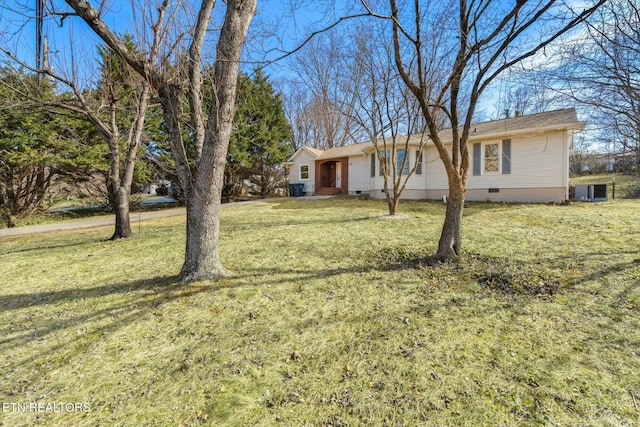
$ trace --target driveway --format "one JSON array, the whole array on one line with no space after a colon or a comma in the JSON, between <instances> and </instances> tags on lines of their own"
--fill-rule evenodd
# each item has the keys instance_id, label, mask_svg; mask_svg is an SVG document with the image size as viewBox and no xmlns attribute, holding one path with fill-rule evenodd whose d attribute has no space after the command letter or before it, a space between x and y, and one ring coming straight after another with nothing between
<instances>
[{"instance_id":1,"label":"driveway","mask_svg":"<svg viewBox=\"0 0 640 427\"><path fill-rule=\"evenodd\" d=\"M0 238L5 237L60 231L74 230L115 225L115 215L103 216L83 219L63 221L58 223L19 227L0 229ZM183 208L170 209L147 212L132 212L130 218L132 226L140 221L181 215L185 215L186 211L184 207ZM251 201L228 203L222 204L222 208L226 208L251 204L265 203L270 200L251 200ZM279 199L269 199L273 201Z\"/></svg>"}]
</instances>

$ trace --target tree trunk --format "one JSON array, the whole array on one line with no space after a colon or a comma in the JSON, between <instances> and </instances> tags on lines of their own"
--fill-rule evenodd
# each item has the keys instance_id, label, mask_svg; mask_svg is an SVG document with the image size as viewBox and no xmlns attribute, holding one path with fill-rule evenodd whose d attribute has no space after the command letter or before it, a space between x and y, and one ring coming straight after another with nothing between
<instances>
[{"instance_id":1,"label":"tree trunk","mask_svg":"<svg viewBox=\"0 0 640 427\"><path fill-rule=\"evenodd\" d=\"M126 189L121 187L114 195L115 227L114 233L110 239L113 240L131 237L132 234L130 222L130 216L129 193Z\"/></svg>"},{"instance_id":2,"label":"tree trunk","mask_svg":"<svg viewBox=\"0 0 640 427\"><path fill-rule=\"evenodd\" d=\"M450 180L449 188L449 197L447 201L446 213L437 252L435 256L437 259L445 261L460 256L461 250L461 229L465 195L465 190L461 182L454 180Z\"/></svg>"},{"instance_id":3,"label":"tree trunk","mask_svg":"<svg viewBox=\"0 0 640 427\"><path fill-rule=\"evenodd\" d=\"M6 226L6 228L11 228L15 227L15 224L13 216L9 209L4 210L0 211L0 219L3 219Z\"/></svg>"},{"instance_id":4,"label":"tree trunk","mask_svg":"<svg viewBox=\"0 0 640 427\"><path fill-rule=\"evenodd\" d=\"M201 280L207 279L215 280L228 275L221 261L218 248L219 242L220 219L219 214L221 202L221 185L222 179L217 179L214 183L214 187L210 192L206 193L207 197L200 197L193 195L187 198L186 210L187 214L185 259L180 273L184 281ZM216 193L217 197L210 197L211 193Z\"/></svg>"},{"instance_id":5,"label":"tree trunk","mask_svg":"<svg viewBox=\"0 0 640 427\"><path fill-rule=\"evenodd\" d=\"M226 273L221 264L218 251L219 231L219 212L226 158L235 109L237 80L241 54L248 28L255 13L257 0L227 0L224 21L219 30L213 79L213 89L209 99L211 107L202 145L202 155L195 155L195 169L189 160L180 125L180 88L158 69L151 68L156 61L176 66L180 63L170 64L171 57L156 56L162 50L153 45L150 59L140 58L126 47L100 18L100 14L85 0L65 0L107 45L126 60L133 69L151 83L157 91L162 106L173 158L187 205L187 239L182 275L184 280L215 279ZM188 51L191 66L199 70L201 65L199 59L215 0L202 0L197 24L192 35L193 44ZM193 142L197 152L202 137L201 118L193 116L203 114L200 102L190 102L192 124L197 133ZM201 96L198 91L201 76L191 72L190 98ZM166 5L158 9L159 21L153 25L154 37L164 38L157 30L164 27L163 21Z\"/></svg>"},{"instance_id":6,"label":"tree trunk","mask_svg":"<svg viewBox=\"0 0 640 427\"><path fill-rule=\"evenodd\" d=\"M110 240L122 238L127 238L132 236L130 221L130 197L137 154L138 142L141 138L144 127L145 116L148 108L149 94L149 85L144 83L138 102L138 107L134 122L131 124L127 139L127 150L124 163L121 171L120 166L120 162L117 149L119 141L116 139L119 134L114 120L112 120L113 125L112 127L113 131L110 143L113 147L111 152L113 158L110 173L112 183L111 186L114 199L114 208L116 220L114 233Z\"/></svg>"},{"instance_id":7,"label":"tree trunk","mask_svg":"<svg viewBox=\"0 0 640 427\"><path fill-rule=\"evenodd\" d=\"M221 262L219 251L220 208L227 154L235 110L236 92L240 56L248 28L256 9L256 0L245 1L229 0L217 47L217 57L215 65L214 82L215 93L203 144L202 154L198 162L197 176L187 195L187 228L185 258L181 273L183 281L202 280L215 280L228 275Z\"/></svg>"},{"instance_id":8,"label":"tree trunk","mask_svg":"<svg viewBox=\"0 0 640 427\"><path fill-rule=\"evenodd\" d=\"M389 215L393 216L397 215L400 198L399 196L391 197L390 194L387 198L387 202L389 211Z\"/></svg>"}]
</instances>

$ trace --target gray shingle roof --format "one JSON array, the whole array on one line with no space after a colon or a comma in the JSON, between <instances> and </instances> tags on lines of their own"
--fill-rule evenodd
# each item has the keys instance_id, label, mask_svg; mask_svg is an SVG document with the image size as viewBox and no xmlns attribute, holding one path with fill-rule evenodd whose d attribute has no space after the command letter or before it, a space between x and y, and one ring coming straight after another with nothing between
<instances>
[{"instance_id":1,"label":"gray shingle roof","mask_svg":"<svg viewBox=\"0 0 640 427\"><path fill-rule=\"evenodd\" d=\"M567 129L580 130L584 128L585 123L578 120L576 112L574 108L563 109L547 112L485 122L474 124L471 127L470 139L475 139L489 136L506 135L510 135L522 133L532 133L550 130L558 130ZM439 134L444 142L451 140L451 129L444 129Z\"/></svg>"},{"instance_id":2,"label":"gray shingle roof","mask_svg":"<svg viewBox=\"0 0 640 427\"><path fill-rule=\"evenodd\" d=\"M484 138L506 136L527 133L533 133L551 130L582 130L586 124L578 120L575 108L569 108L534 114L479 123L471 125L470 141ZM374 145L371 141L323 150L308 147L304 147L316 155L318 159L322 159L355 156L363 154ZM444 143L451 141L451 128L440 131L439 136ZM420 139L420 135L413 135L411 139L417 144Z\"/></svg>"}]
</instances>

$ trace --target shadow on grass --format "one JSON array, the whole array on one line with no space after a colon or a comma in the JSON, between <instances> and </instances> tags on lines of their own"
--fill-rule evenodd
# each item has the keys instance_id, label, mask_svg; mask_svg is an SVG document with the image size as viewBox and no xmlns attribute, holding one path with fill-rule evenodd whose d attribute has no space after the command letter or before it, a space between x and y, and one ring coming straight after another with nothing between
<instances>
[{"instance_id":1,"label":"shadow on grass","mask_svg":"<svg viewBox=\"0 0 640 427\"><path fill-rule=\"evenodd\" d=\"M229 279L212 284L212 289L231 289L243 286L261 287L289 283L302 285L307 282L335 277L364 274L372 272L379 272L401 270L414 268L418 265L410 265L403 261L393 261L370 259L365 256L361 262L347 266L327 266L321 261L313 267L303 268L294 265L288 266L284 265L265 267L243 267L238 270L232 271L232 275Z\"/></svg>"},{"instance_id":2,"label":"shadow on grass","mask_svg":"<svg viewBox=\"0 0 640 427\"><path fill-rule=\"evenodd\" d=\"M623 198L626 199L640 199L640 187L635 187L637 188L629 189L623 194Z\"/></svg>"},{"instance_id":3,"label":"shadow on grass","mask_svg":"<svg viewBox=\"0 0 640 427\"><path fill-rule=\"evenodd\" d=\"M295 219L283 217L282 220L276 221L257 221L248 225L245 221L240 224L236 224L231 221L225 222L222 226L223 230L232 232L245 231L255 231L256 227L267 228L281 227L284 228L293 228L301 226L314 226L319 227L325 225L330 226L334 226L337 224L346 224L378 219L379 214L373 214L369 216L363 216L339 219L333 218L305 218L295 217Z\"/></svg>"},{"instance_id":4,"label":"shadow on grass","mask_svg":"<svg viewBox=\"0 0 640 427\"><path fill-rule=\"evenodd\" d=\"M640 289L640 281L636 278L640 277L640 253L636 250L619 250L614 252L597 251L576 253L554 258L550 264L555 264L553 268L568 268L578 270L582 273L568 282L569 287L574 287L592 282L599 284L598 290L595 294L606 295L612 294L612 286L607 281L615 275L630 275L629 279L624 278L627 282L623 289L614 294L618 303L622 303L626 301L631 297L634 290ZM628 259L636 255L636 258L628 261L618 261L624 258ZM616 263L608 262L610 258L618 260ZM632 275L635 269L639 274Z\"/></svg>"},{"instance_id":5,"label":"shadow on grass","mask_svg":"<svg viewBox=\"0 0 640 427\"><path fill-rule=\"evenodd\" d=\"M420 248L390 247L363 255L361 261L349 266L327 266L319 264L309 268L280 266L264 268L244 268L228 280L204 284L183 284L178 276L160 276L148 279L118 283L82 289L67 288L63 290L3 295L0 311L12 316L11 312L29 309L28 316L22 316L17 325L4 328L7 332L0 340L0 347L12 348L43 340L54 339L58 333L72 329L89 329L92 335L100 336L126 326L166 303L202 293L249 286L256 287L281 284L287 282L303 286L305 282L333 277L403 270L414 270L426 280L456 277L460 286L475 282L483 288L508 296L549 296L569 290L571 286L640 268L640 260L609 265L605 264L573 280L567 288L561 271L552 260L541 260L536 263L528 263L506 257L491 257L478 254L465 254L462 259L454 262L433 263ZM640 285L635 281L613 293L612 305L622 305ZM46 351L52 352L74 343L65 341L48 346ZM11 365L28 364L29 360L11 360ZM37 359L37 353L29 356L30 361ZM86 340L81 335L73 341Z\"/></svg>"},{"instance_id":6,"label":"shadow on grass","mask_svg":"<svg viewBox=\"0 0 640 427\"><path fill-rule=\"evenodd\" d=\"M82 289L75 289L67 288L63 290L32 293L3 295L2 298L3 303L0 307L0 311L8 311L32 307L40 305L48 305L64 301L85 300L89 298L97 298L117 294L122 294L141 291L157 291L159 295L163 295L179 287L181 283L179 276L166 276L132 282L126 282Z\"/></svg>"},{"instance_id":7,"label":"shadow on grass","mask_svg":"<svg viewBox=\"0 0 640 427\"><path fill-rule=\"evenodd\" d=\"M587 282L606 278L614 275L627 274L640 267L640 259L616 264L598 263L595 268L578 275L568 274L562 258L541 259L531 262L509 257L500 257L471 253L464 254L461 258L453 261L440 261L428 255L419 247L396 246L383 248L363 255L357 263L347 267L318 265L317 267L302 269L294 267L245 268L234 278L248 280L255 286L279 284L284 280L299 283L338 276L376 272L389 272L403 270L413 270L425 279L439 280L454 277L460 286L475 284L498 295L513 297L540 297L546 300L560 293L570 292L577 285ZM610 303L619 305L628 301L640 284L633 280L623 289L617 289L618 293Z\"/></svg>"},{"instance_id":8,"label":"shadow on grass","mask_svg":"<svg viewBox=\"0 0 640 427\"><path fill-rule=\"evenodd\" d=\"M329 199L309 200L303 200L291 199L282 201L273 207L273 209L280 210L321 210L334 208L339 209L351 208L350 209L366 208L370 210L374 209L378 209L383 213L387 211L386 202L384 198L380 199L372 199L368 197L356 196L337 196ZM402 200L399 207L399 212L405 214L417 213L437 216L443 218L447 206L440 200ZM530 206L533 204L512 203L483 201L467 201L465 204L464 216L471 216L477 213L505 209L522 206Z\"/></svg>"},{"instance_id":9,"label":"shadow on grass","mask_svg":"<svg viewBox=\"0 0 640 427\"><path fill-rule=\"evenodd\" d=\"M92 244L99 242L105 241L106 239L101 240L81 241L73 243L44 246L41 245L14 250L10 250L6 252L3 252L3 254L15 254L33 252L36 254L41 251L46 251L55 249L68 248L79 247Z\"/></svg>"},{"instance_id":10,"label":"shadow on grass","mask_svg":"<svg viewBox=\"0 0 640 427\"><path fill-rule=\"evenodd\" d=\"M15 327L19 331L6 333L0 340L0 347L11 348L54 340L54 345L47 345L46 352L53 354L77 342L87 340L84 334L79 334L70 340L68 334L62 339L58 334L72 329L83 330L95 337L99 337L131 324L146 314L169 302L201 293L209 289L205 286L183 284L178 276L163 276L154 278L84 289L69 289L60 291L10 295L3 297L2 311L9 311L30 308L29 316L20 319ZM38 352L33 352L24 360L11 360L9 368L31 362L38 357ZM47 310L43 313L38 311L39 305ZM70 302L72 306L67 306L64 302ZM11 325L6 330L11 331Z\"/></svg>"},{"instance_id":11,"label":"shadow on grass","mask_svg":"<svg viewBox=\"0 0 640 427\"><path fill-rule=\"evenodd\" d=\"M598 295L612 295L612 305L622 307L632 304L629 308L635 308L635 310L640 311L640 303L637 298L640 298L640 257L630 261L622 262L604 267L581 277L577 283L598 282L603 281L599 285ZM625 275L624 284L613 287L608 279L617 275ZM630 275L634 271L638 273L634 275Z\"/></svg>"},{"instance_id":12,"label":"shadow on grass","mask_svg":"<svg viewBox=\"0 0 640 427\"><path fill-rule=\"evenodd\" d=\"M339 195L339 196L317 199L292 198L279 200L276 204L273 205L273 209L280 210L298 210L321 209L330 208L336 206L343 208L348 205L352 206L359 205L364 206L370 203L373 203L374 199L371 199L367 196L351 196Z\"/></svg>"}]
</instances>

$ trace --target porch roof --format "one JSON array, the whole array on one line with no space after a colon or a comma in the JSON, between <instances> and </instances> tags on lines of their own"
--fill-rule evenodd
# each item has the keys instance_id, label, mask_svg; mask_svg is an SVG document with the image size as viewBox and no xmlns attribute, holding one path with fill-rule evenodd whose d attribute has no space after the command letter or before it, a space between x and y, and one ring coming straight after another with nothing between
<instances>
[{"instance_id":1,"label":"porch roof","mask_svg":"<svg viewBox=\"0 0 640 427\"><path fill-rule=\"evenodd\" d=\"M330 159L332 158L347 157L359 155L364 155L366 150L373 146L373 142L364 142L345 146L332 148L324 151L315 159L317 160Z\"/></svg>"}]
</instances>

